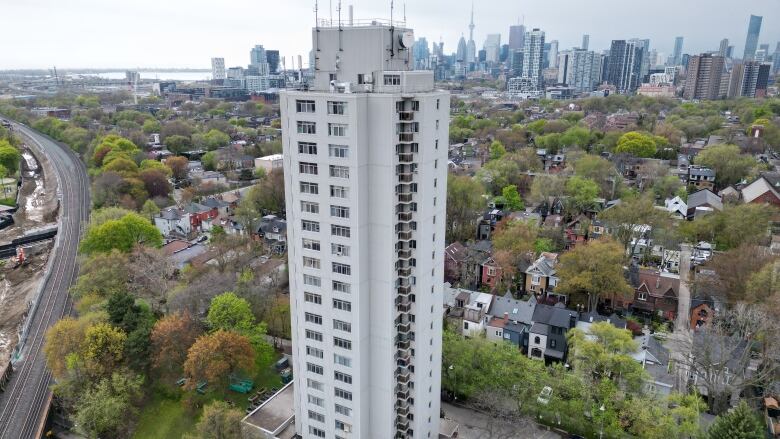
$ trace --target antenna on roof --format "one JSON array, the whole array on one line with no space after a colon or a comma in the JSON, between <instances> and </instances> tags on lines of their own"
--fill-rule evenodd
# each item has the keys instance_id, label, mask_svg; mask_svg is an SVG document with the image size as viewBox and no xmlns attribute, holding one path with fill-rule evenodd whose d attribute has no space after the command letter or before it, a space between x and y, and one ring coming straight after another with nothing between
<instances>
[{"instance_id":1,"label":"antenna on roof","mask_svg":"<svg viewBox=\"0 0 780 439\"><path fill-rule=\"evenodd\" d=\"M333 15L332 0L329 0L329 8L330 24L332 27L333 19Z\"/></svg>"},{"instance_id":2,"label":"antenna on roof","mask_svg":"<svg viewBox=\"0 0 780 439\"><path fill-rule=\"evenodd\" d=\"M339 38L339 51L343 51L343 32L341 18L341 11L342 9L341 4L341 0L338 0L337 10L338 12L338 16Z\"/></svg>"},{"instance_id":3,"label":"antenna on roof","mask_svg":"<svg viewBox=\"0 0 780 439\"><path fill-rule=\"evenodd\" d=\"M393 18L394 4L394 0L391 0L390 5L391 12L390 17L390 22L391 28L393 25Z\"/></svg>"},{"instance_id":4,"label":"antenna on roof","mask_svg":"<svg viewBox=\"0 0 780 439\"><path fill-rule=\"evenodd\" d=\"M406 25L407 18L406 15L406 2L404 2L403 7L403 13L404 25Z\"/></svg>"}]
</instances>

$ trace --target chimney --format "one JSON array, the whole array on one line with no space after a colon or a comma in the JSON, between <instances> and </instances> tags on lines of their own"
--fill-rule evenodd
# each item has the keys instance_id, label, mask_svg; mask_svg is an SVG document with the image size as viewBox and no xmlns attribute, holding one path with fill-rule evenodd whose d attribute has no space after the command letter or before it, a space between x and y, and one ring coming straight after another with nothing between
<instances>
[{"instance_id":1,"label":"chimney","mask_svg":"<svg viewBox=\"0 0 780 439\"><path fill-rule=\"evenodd\" d=\"M504 313L504 317L503 319L505 323L508 322L509 313L507 312Z\"/></svg>"}]
</instances>

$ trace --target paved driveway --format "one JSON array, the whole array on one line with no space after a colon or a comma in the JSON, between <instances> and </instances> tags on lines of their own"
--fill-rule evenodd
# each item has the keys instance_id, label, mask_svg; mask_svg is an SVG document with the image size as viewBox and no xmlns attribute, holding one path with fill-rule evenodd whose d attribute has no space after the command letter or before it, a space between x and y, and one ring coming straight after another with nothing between
<instances>
[{"instance_id":1,"label":"paved driveway","mask_svg":"<svg viewBox=\"0 0 780 439\"><path fill-rule=\"evenodd\" d=\"M459 438L466 439L560 439L564 436L552 431L548 431L546 427L540 427L528 419L509 421L499 419L483 413L442 402L442 407L445 417L459 423Z\"/></svg>"}]
</instances>

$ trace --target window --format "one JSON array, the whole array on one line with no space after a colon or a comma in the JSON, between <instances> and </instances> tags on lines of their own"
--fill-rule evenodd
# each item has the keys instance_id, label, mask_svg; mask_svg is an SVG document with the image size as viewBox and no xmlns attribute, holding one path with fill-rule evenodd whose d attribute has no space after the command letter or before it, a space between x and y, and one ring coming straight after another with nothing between
<instances>
[{"instance_id":1,"label":"window","mask_svg":"<svg viewBox=\"0 0 780 439\"><path fill-rule=\"evenodd\" d=\"M439 129L440 123L441 122L437 119L435 122L436 129Z\"/></svg>"},{"instance_id":2,"label":"window","mask_svg":"<svg viewBox=\"0 0 780 439\"><path fill-rule=\"evenodd\" d=\"M351 323L346 322L334 319L333 322L333 328L336 330L345 331L343 332L351 333Z\"/></svg>"},{"instance_id":3,"label":"window","mask_svg":"<svg viewBox=\"0 0 780 439\"><path fill-rule=\"evenodd\" d=\"M411 102L412 106L412 110L415 111L419 111L420 107L420 102L415 100Z\"/></svg>"},{"instance_id":4,"label":"window","mask_svg":"<svg viewBox=\"0 0 780 439\"><path fill-rule=\"evenodd\" d=\"M350 265L343 264L334 262L333 264L332 262L332 271L335 273L345 275L351 275L351 269Z\"/></svg>"},{"instance_id":5,"label":"window","mask_svg":"<svg viewBox=\"0 0 780 439\"><path fill-rule=\"evenodd\" d=\"M347 158L349 149L347 145L335 145L331 144L329 147L329 156L337 158Z\"/></svg>"},{"instance_id":6,"label":"window","mask_svg":"<svg viewBox=\"0 0 780 439\"><path fill-rule=\"evenodd\" d=\"M308 371L316 374L323 375L324 371L322 366L311 363L307 363L307 369Z\"/></svg>"},{"instance_id":7,"label":"window","mask_svg":"<svg viewBox=\"0 0 780 439\"><path fill-rule=\"evenodd\" d=\"M352 393L348 391L338 388L334 388L334 393L336 397L348 400L352 400Z\"/></svg>"},{"instance_id":8,"label":"window","mask_svg":"<svg viewBox=\"0 0 780 439\"><path fill-rule=\"evenodd\" d=\"M321 295L313 293L305 292L304 297L305 297L305 301L311 303L318 304L318 305L322 303L322 299Z\"/></svg>"},{"instance_id":9,"label":"window","mask_svg":"<svg viewBox=\"0 0 780 439\"><path fill-rule=\"evenodd\" d=\"M320 391L324 391L324 384L321 382L308 378L307 381L307 386L316 390Z\"/></svg>"},{"instance_id":10,"label":"window","mask_svg":"<svg viewBox=\"0 0 780 439\"><path fill-rule=\"evenodd\" d=\"M301 121L297 121L297 133L302 134L316 134L316 122Z\"/></svg>"},{"instance_id":11,"label":"window","mask_svg":"<svg viewBox=\"0 0 780 439\"><path fill-rule=\"evenodd\" d=\"M550 342L550 347L552 348L556 348L557 342L555 339L551 339Z\"/></svg>"},{"instance_id":12,"label":"window","mask_svg":"<svg viewBox=\"0 0 780 439\"><path fill-rule=\"evenodd\" d=\"M320 260L315 258L304 256L303 259L303 266L308 268L319 269L320 269Z\"/></svg>"},{"instance_id":13,"label":"window","mask_svg":"<svg viewBox=\"0 0 780 439\"><path fill-rule=\"evenodd\" d=\"M351 290L350 285L346 283L338 281L333 281L332 284L332 288L334 291L349 294Z\"/></svg>"},{"instance_id":14,"label":"window","mask_svg":"<svg viewBox=\"0 0 780 439\"><path fill-rule=\"evenodd\" d=\"M308 285L317 286L317 287L321 286L321 279L318 277L305 274L304 273L303 278L304 284Z\"/></svg>"},{"instance_id":15,"label":"window","mask_svg":"<svg viewBox=\"0 0 780 439\"><path fill-rule=\"evenodd\" d=\"M347 198L348 196L348 188L343 186L337 186L331 185L330 188L330 195L331 197L340 198Z\"/></svg>"},{"instance_id":16,"label":"window","mask_svg":"<svg viewBox=\"0 0 780 439\"><path fill-rule=\"evenodd\" d=\"M323 324L322 323L322 317L319 315L307 312L305 314L305 321L319 325Z\"/></svg>"},{"instance_id":17,"label":"window","mask_svg":"<svg viewBox=\"0 0 780 439\"><path fill-rule=\"evenodd\" d=\"M437 138L435 141L435 149L439 150L438 149L439 145L439 141Z\"/></svg>"},{"instance_id":18,"label":"window","mask_svg":"<svg viewBox=\"0 0 780 439\"><path fill-rule=\"evenodd\" d=\"M315 163L303 162L299 162L299 172L302 174L306 174L317 175L318 173L318 165Z\"/></svg>"},{"instance_id":19,"label":"window","mask_svg":"<svg viewBox=\"0 0 780 439\"><path fill-rule=\"evenodd\" d=\"M328 114L335 115L342 115L346 114L346 110L347 104L346 102L336 101L328 101Z\"/></svg>"},{"instance_id":20,"label":"window","mask_svg":"<svg viewBox=\"0 0 780 439\"><path fill-rule=\"evenodd\" d=\"M301 208L302 212L307 213L318 214L319 212L319 204L314 202L305 201L301 201Z\"/></svg>"},{"instance_id":21,"label":"window","mask_svg":"<svg viewBox=\"0 0 780 439\"><path fill-rule=\"evenodd\" d=\"M339 365L347 367L351 367L351 359L337 354L334 354L334 362Z\"/></svg>"},{"instance_id":22,"label":"window","mask_svg":"<svg viewBox=\"0 0 780 439\"><path fill-rule=\"evenodd\" d=\"M324 356L323 350L314 347L308 346L306 346L306 349L307 355L322 359Z\"/></svg>"},{"instance_id":23,"label":"window","mask_svg":"<svg viewBox=\"0 0 780 439\"><path fill-rule=\"evenodd\" d=\"M540 337L538 336L537 335L534 339L534 343L536 344L540 344Z\"/></svg>"},{"instance_id":24,"label":"window","mask_svg":"<svg viewBox=\"0 0 780 439\"><path fill-rule=\"evenodd\" d=\"M537 285L539 285L540 281L540 276L538 275L533 275L532 280L532 284Z\"/></svg>"},{"instance_id":25,"label":"window","mask_svg":"<svg viewBox=\"0 0 780 439\"><path fill-rule=\"evenodd\" d=\"M317 406L324 407L324 399L311 395L307 395L308 397L308 402Z\"/></svg>"},{"instance_id":26,"label":"window","mask_svg":"<svg viewBox=\"0 0 780 439\"><path fill-rule=\"evenodd\" d=\"M352 346L351 341L344 339L336 337L334 337L334 345L337 347L345 349L350 350Z\"/></svg>"},{"instance_id":27,"label":"window","mask_svg":"<svg viewBox=\"0 0 780 439\"><path fill-rule=\"evenodd\" d=\"M324 415L318 413L311 410L309 410L308 413L308 417L319 422L324 423L325 418Z\"/></svg>"},{"instance_id":28,"label":"window","mask_svg":"<svg viewBox=\"0 0 780 439\"><path fill-rule=\"evenodd\" d=\"M324 438L326 437L326 433L322 430L309 425L308 430L309 428L309 433L315 437Z\"/></svg>"},{"instance_id":29,"label":"window","mask_svg":"<svg viewBox=\"0 0 780 439\"><path fill-rule=\"evenodd\" d=\"M437 99L436 102L436 109L440 109L440 99Z\"/></svg>"},{"instance_id":30,"label":"window","mask_svg":"<svg viewBox=\"0 0 780 439\"><path fill-rule=\"evenodd\" d=\"M335 426L336 430L344 431L346 432L350 432L351 428L350 424L347 424L339 420L335 420Z\"/></svg>"},{"instance_id":31,"label":"window","mask_svg":"<svg viewBox=\"0 0 780 439\"><path fill-rule=\"evenodd\" d=\"M315 113L315 102L310 100L296 100L296 111L299 113Z\"/></svg>"},{"instance_id":32,"label":"window","mask_svg":"<svg viewBox=\"0 0 780 439\"><path fill-rule=\"evenodd\" d=\"M306 337L307 339L311 339L317 341L323 341L323 336L321 333L307 329L306 328L305 334L306 332Z\"/></svg>"},{"instance_id":33,"label":"window","mask_svg":"<svg viewBox=\"0 0 780 439\"><path fill-rule=\"evenodd\" d=\"M316 251L320 251L320 242L316 240L309 239L303 238L302 240L303 248L306 249Z\"/></svg>"},{"instance_id":34,"label":"window","mask_svg":"<svg viewBox=\"0 0 780 439\"><path fill-rule=\"evenodd\" d=\"M337 299L333 299L333 307L336 309L342 310L344 311L351 312L351 304L350 302Z\"/></svg>"},{"instance_id":35,"label":"window","mask_svg":"<svg viewBox=\"0 0 780 439\"><path fill-rule=\"evenodd\" d=\"M318 195L318 185L317 183L305 182L300 182L300 192L302 193Z\"/></svg>"},{"instance_id":36,"label":"window","mask_svg":"<svg viewBox=\"0 0 780 439\"><path fill-rule=\"evenodd\" d=\"M302 220L302 230L312 232L318 232L320 231L320 227L319 222L306 220Z\"/></svg>"},{"instance_id":37,"label":"window","mask_svg":"<svg viewBox=\"0 0 780 439\"><path fill-rule=\"evenodd\" d=\"M347 124L342 124L328 123L328 135L336 137L343 137L347 136Z\"/></svg>"},{"instance_id":38,"label":"window","mask_svg":"<svg viewBox=\"0 0 780 439\"><path fill-rule=\"evenodd\" d=\"M643 291L641 291L637 293L637 296L638 300L646 301L647 299L647 293Z\"/></svg>"},{"instance_id":39,"label":"window","mask_svg":"<svg viewBox=\"0 0 780 439\"><path fill-rule=\"evenodd\" d=\"M349 207L331 205L330 208L330 215L333 217L349 219Z\"/></svg>"},{"instance_id":40,"label":"window","mask_svg":"<svg viewBox=\"0 0 780 439\"><path fill-rule=\"evenodd\" d=\"M346 237L350 237L350 228L345 226L333 225L331 225L331 234L334 236Z\"/></svg>"},{"instance_id":41,"label":"window","mask_svg":"<svg viewBox=\"0 0 780 439\"><path fill-rule=\"evenodd\" d=\"M335 412L342 415L347 416L351 416L351 408L346 407L339 404L335 404Z\"/></svg>"},{"instance_id":42,"label":"window","mask_svg":"<svg viewBox=\"0 0 780 439\"><path fill-rule=\"evenodd\" d=\"M401 85L401 80L400 75L384 75L384 85L390 85L394 86Z\"/></svg>"},{"instance_id":43,"label":"window","mask_svg":"<svg viewBox=\"0 0 780 439\"><path fill-rule=\"evenodd\" d=\"M349 256L350 254L350 247L346 245L342 244L332 243L331 246L331 252L333 255L342 256Z\"/></svg>"},{"instance_id":44,"label":"window","mask_svg":"<svg viewBox=\"0 0 780 439\"><path fill-rule=\"evenodd\" d=\"M332 177L349 179L349 168L345 166L342 166L330 165L329 170L330 168L330 176Z\"/></svg>"},{"instance_id":45,"label":"window","mask_svg":"<svg viewBox=\"0 0 780 439\"><path fill-rule=\"evenodd\" d=\"M316 155L317 153L317 145L316 143L304 142L298 142L298 152L301 154L307 154Z\"/></svg>"}]
</instances>

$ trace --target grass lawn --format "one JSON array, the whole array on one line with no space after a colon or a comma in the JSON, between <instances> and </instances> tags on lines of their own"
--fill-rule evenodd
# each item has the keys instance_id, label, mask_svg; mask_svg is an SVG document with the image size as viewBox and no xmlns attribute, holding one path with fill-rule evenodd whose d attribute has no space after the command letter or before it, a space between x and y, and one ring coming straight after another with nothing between
<instances>
[{"instance_id":1,"label":"grass lawn","mask_svg":"<svg viewBox=\"0 0 780 439\"><path fill-rule=\"evenodd\" d=\"M134 439L178 439L185 433L192 432L200 416L200 410L194 417L186 410L182 401L190 394L197 395L196 399L201 407L215 400L223 400L232 401L243 414L249 404L247 399L257 390L264 387L269 390L273 388L281 388L282 384L280 376L272 366L257 373L253 378L255 384L252 392L248 394L243 394L232 391L225 386L207 386L205 395L199 395L192 391L184 393L180 401L157 390L156 389L151 401L144 406L141 412L137 426L133 436Z\"/></svg>"}]
</instances>

